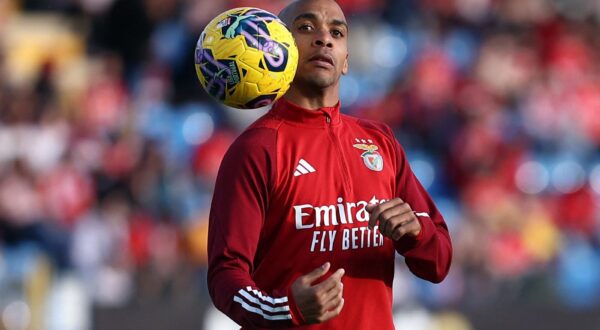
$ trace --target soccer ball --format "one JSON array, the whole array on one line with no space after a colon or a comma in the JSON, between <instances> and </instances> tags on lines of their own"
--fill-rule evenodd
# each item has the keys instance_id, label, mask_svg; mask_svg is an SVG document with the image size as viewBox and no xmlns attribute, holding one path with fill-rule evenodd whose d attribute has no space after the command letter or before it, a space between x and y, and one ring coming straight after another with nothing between
<instances>
[{"instance_id":1,"label":"soccer ball","mask_svg":"<svg viewBox=\"0 0 600 330\"><path fill-rule=\"evenodd\" d=\"M298 51L292 34L278 17L264 10L248 7L229 10L219 15L208 24L200 36L195 51L195 64L196 72L201 84L208 94L228 106L243 109L253 109L269 105L285 94L295 75L298 59Z\"/></svg>"}]
</instances>

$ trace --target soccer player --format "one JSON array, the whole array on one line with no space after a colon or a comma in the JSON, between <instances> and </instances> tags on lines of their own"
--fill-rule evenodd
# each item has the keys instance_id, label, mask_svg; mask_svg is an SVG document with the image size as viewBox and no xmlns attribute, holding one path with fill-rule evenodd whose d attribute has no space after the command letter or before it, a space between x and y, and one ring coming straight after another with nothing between
<instances>
[{"instance_id":1,"label":"soccer player","mask_svg":"<svg viewBox=\"0 0 600 330\"><path fill-rule=\"evenodd\" d=\"M218 176L211 208L208 245L209 261L208 285L215 306L245 329L300 327L306 329L392 329L392 284L396 252L403 256L408 267L416 276L436 283L443 280L450 267L452 248L446 224L430 197L411 171L406 155L389 128L381 123L354 118L340 113L339 78L348 71L347 39L349 30L342 10L334 0L301 0L291 4L280 13L295 38L299 51L299 62L295 79L286 95L264 116L251 125L232 145L223 160Z\"/></svg>"}]
</instances>

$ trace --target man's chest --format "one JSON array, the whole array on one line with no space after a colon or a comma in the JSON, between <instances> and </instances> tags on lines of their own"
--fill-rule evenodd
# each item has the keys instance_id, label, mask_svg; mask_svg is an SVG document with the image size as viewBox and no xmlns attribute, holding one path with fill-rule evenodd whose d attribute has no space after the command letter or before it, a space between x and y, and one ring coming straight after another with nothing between
<instances>
[{"instance_id":1,"label":"man's chest","mask_svg":"<svg viewBox=\"0 0 600 330\"><path fill-rule=\"evenodd\" d=\"M396 179L395 156L384 137L359 130L315 130L294 134L283 134L278 136L277 157L277 179L271 195L269 217L265 224L265 234L276 240L286 236L286 241L281 243L299 250L315 253L375 248L383 246L383 239L378 230L368 228L369 215L365 208L368 204L381 203L394 197Z\"/></svg>"},{"instance_id":2,"label":"man's chest","mask_svg":"<svg viewBox=\"0 0 600 330\"><path fill-rule=\"evenodd\" d=\"M376 195L390 197L394 193L396 180L396 168L394 151L389 146L389 142L381 135L355 128L345 127L330 127L323 129L313 129L296 132L287 131L278 136L277 151L277 178L274 189L274 196L281 203L336 203L340 198L350 201L360 197L364 198Z\"/></svg>"}]
</instances>

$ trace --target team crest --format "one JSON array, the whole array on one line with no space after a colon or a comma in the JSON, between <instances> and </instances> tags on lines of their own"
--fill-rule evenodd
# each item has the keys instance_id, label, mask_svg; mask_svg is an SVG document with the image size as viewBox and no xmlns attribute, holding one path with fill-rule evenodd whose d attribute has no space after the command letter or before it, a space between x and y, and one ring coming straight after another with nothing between
<instances>
[{"instance_id":1,"label":"team crest","mask_svg":"<svg viewBox=\"0 0 600 330\"><path fill-rule=\"evenodd\" d=\"M379 149L377 145L369 144L373 142L370 140L366 141L361 139L360 141L364 143L353 144L353 147L364 151L361 156L366 167L373 171L381 171L383 168L383 159L381 155L377 150Z\"/></svg>"}]
</instances>

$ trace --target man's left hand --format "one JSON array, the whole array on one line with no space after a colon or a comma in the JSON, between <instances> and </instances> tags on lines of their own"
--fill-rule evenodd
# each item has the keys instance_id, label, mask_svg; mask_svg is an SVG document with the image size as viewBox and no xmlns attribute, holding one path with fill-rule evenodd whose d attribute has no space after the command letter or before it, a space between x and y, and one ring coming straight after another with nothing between
<instances>
[{"instance_id":1,"label":"man's left hand","mask_svg":"<svg viewBox=\"0 0 600 330\"><path fill-rule=\"evenodd\" d=\"M373 229L375 225L379 222L379 230L383 235L396 241L405 235L414 236L414 237L418 236L421 231L421 224L414 212L408 203L404 202L401 198L395 198L380 204L371 204L366 206L366 209L370 216L369 221L369 228Z\"/></svg>"}]
</instances>

